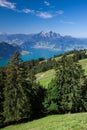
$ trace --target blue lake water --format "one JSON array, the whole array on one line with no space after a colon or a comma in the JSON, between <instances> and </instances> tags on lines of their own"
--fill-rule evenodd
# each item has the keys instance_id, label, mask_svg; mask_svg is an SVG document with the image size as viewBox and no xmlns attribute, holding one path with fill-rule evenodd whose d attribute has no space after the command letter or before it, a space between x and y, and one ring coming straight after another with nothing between
<instances>
[{"instance_id":1,"label":"blue lake water","mask_svg":"<svg viewBox=\"0 0 87 130\"><path fill-rule=\"evenodd\" d=\"M52 50L44 49L35 49L33 48L28 51L33 53L26 55L22 55L21 58L23 61L28 61L33 59L37 59L41 57L43 57L47 59L48 58L52 57L57 54L62 54L65 52L61 51L57 51L53 50L52 52ZM6 66L7 62L8 64L9 59L0 59L0 66Z\"/></svg>"}]
</instances>

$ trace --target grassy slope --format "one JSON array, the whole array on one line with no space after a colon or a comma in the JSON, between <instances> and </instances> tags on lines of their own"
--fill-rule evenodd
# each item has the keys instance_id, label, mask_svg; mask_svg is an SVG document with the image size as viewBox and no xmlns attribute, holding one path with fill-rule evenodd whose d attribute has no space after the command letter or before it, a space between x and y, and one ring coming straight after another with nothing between
<instances>
[{"instance_id":1,"label":"grassy slope","mask_svg":"<svg viewBox=\"0 0 87 130\"><path fill-rule=\"evenodd\" d=\"M49 70L45 72L38 73L36 76L37 82L38 82L42 85L46 87L47 87L50 81L54 78L55 74L55 73L54 69L50 69L52 70Z\"/></svg>"},{"instance_id":2,"label":"grassy slope","mask_svg":"<svg viewBox=\"0 0 87 130\"><path fill-rule=\"evenodd\" d=\"M0 130L87 130L87 113L79 113L77 114L72 114L58 115L54 115L42 118L42 119L35 120L31 122L21 124L17 125L9 126L2 129ZM39 73L36 75L37 81L41 82L39 83L41 84L46 87L47 87L49 82L50 82L53 77L54 79L55 72L52 68L51 70L45 72ZM84 60L80 60L79 62L82 66L84 70L85 68L85 73L87 76L87 59L82 59Z\"/></svg>"},{"instance_id":3,"label":"grassy slope","mask_svg":"<svg viewBox=\"0 0 87 130\"><path fill-rule=\"evenodd\" d=\"M47 87L51 80L55 77L55 73L54 69L50 69L52 70L49 70L45 72L38 73L36 76L37 81L42 85L46 87ZM82 65L82 67L85 71L86 76L87 74L87 59L83 59L78 62ZM57 58L56 60L58 60Z\"/></svg>"},{"instance_id":4,"label":"grassy slope","mask_svg":"<svg viewBox=\"0 0 87 130\"><path fill-rule=\"evenodd\" d=\"M82 67L85 71L86 76L87 74L87 59L82 59L84 60L80 60L79 62L82 66Z\"/></svg>"},{"instance_id":5,"label":"grassy slope","mask_svg":"<svg viewBox=\"0 0 87 130\"><path fill-rule=\"evenodd\" d=\"M0 130L87 130L87 113L80 113L76 114L72 114L58 115L53 115L46 117L45 117L41 119L35 120L31 122L21 124L17 125L9 126L2 129Z\"/></svg>"}]
</instances>

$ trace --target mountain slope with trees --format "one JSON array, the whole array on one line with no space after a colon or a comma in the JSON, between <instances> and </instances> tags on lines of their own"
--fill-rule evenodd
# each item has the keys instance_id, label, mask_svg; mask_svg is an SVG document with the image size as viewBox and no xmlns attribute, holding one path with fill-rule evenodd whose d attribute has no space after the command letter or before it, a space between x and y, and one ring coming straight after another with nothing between
<instances>
[{"instance_id":1,"label":"mountain slope with trees","mask_svg":"<svg viewBox=\"0 0 87 130\"><path fill-rule=\"evenodd\" d=\"M46 60L42 59L34 60L27 62L21 62L21 60L18 53L16 52L6 67L2 68L0 68L0 96L1 104L0 102L1 107L0 112L0 125L1 127L6 125L11 124L22 122L24 122L28 120L31 120L45 116L49 114L63 114L67 113L86 112L87 110L87 76L85 75L81 65L78 62L79 59L82 59L87 57L86 50L82 50L78 51L74 51L72 56L68 56L73 53L69 52L69 54L65 54L60 57L59 60L51 59ZM55 70L55 74L56 72L54 79L49 83L48 88L45 88L38 83L36 83L36 80L35 75L39 72L44 72L47 70L53 69L54 68Z\"/></svg>"}]
</instances>

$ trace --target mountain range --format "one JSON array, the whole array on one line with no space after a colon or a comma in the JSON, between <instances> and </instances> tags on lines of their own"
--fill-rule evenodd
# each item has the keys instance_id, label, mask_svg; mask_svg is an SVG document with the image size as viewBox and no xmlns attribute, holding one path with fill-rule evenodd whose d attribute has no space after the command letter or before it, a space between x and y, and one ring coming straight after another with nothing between
<instances>
[{"instance_id":1,"label":"mountain range","mask_svg":"<svg viewBox=\"0 0 87 130\"><path fill-rule=\"evenodd\" d=\"M0 58L6 58L11 57L16 50L20 52L20 54L23 50L24 51L26 52L31 50L31 48L38 49L48 49L52 51L69 51L75 49L87 49L87 39L85 38L76 38L69 36L62 36L59 34L51 31L47 32L43 32L42 30L42 32L35 34L0 34Z\"/></svg>"}]
</instances>

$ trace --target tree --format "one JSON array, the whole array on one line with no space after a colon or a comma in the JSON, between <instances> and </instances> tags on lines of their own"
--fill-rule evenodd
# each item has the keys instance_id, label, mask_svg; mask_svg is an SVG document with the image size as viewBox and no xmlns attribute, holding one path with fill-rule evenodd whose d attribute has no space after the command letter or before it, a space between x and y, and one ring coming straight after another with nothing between
<instances>
[{"instance_id":1,"label":"tree","mask_svg":"<svg viewBox=\"0 0 87 130\"><path fill-rule=\"evenodd\" d=\"M46 98L45 97L45 101L44 105L46 109L50 112L63 113L73 112L77 112L81 110L82 109L81 94L81 80L84 74L83 70L82 69L81 64L80 66L77 62L76 63L72 57L68 57L64 55L61 59L58 66L56 70L56 76L54 80L52 81L51 82L49 85Z\"/></svg>"},{"instance_id":2,"label":"tree","mask_svg":"<svg viewBox=\"0 0 87 130\"><path fill-rule=\"evenodd\" d=\"M5 100L4 103L4 112L5 122L18 121L26 118L30 118L31 114L31 105L29 96L31 92L31 83L26 80L26 70L24 68L23 63L22 65L21 61L19 57L19 55L16 51L15 53L11 60L8 64L6 68L6 83L4 91Z\"/></svg>"},{"instance_id":3,"label":"tree","mask_svg":"<svg viewBox=\"0 0 87 130\"><path fill-rule=\"evenodd\" d=\"M86 111L87 111L87 77L85 75L82 81L82 91L81 92L82 96L82 100L83 110Z\"/></svg>"},{"instance_id":4,"label":"tree","mask_svg":"<svg viewBox=\"0 0 87 130\"><path fill-rule=\"evenodd\" d=\"M47 93L46 91L45 101L43 102L46 114L47 113L58 113L58 106L57 102L58 98L57 89L55 82L55 80L52 80L48 86Z\"/></svg>"},{"instance_id":5,"label":"tree","mask_svg":"<svg viewBox=\"0 0 87 130\"><path fill-rule=\"evenodd\" d=\"M33 87L32 91L33 89L31 102L32 104L32 112L33 110L32 114L32 118L38 118L43 116L44 112L44 108L43 103L45 95L46 89L42 87L39 83L35 83L34 82Z\"/></svg>"},{"instance_id":6,"label":"tree","mask_svg":"<svg viewBox=\"0 0 87 130\"><path fill-rule=\"evenodd\" d=\"M3 93L5 86L5 76L6 78L5 73L5 69L1 69L0 67L0 124L1 126L4 120L3 113L3 107L4 97L4 93Z\"/></svg>"}]
</instances>

